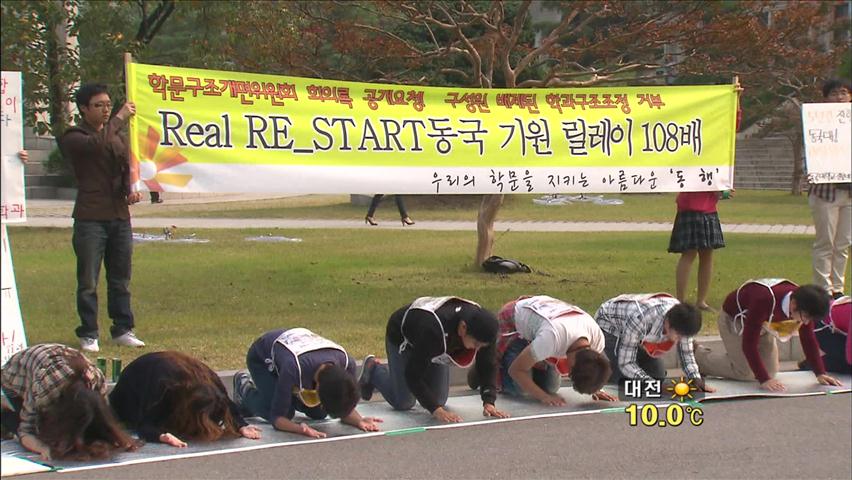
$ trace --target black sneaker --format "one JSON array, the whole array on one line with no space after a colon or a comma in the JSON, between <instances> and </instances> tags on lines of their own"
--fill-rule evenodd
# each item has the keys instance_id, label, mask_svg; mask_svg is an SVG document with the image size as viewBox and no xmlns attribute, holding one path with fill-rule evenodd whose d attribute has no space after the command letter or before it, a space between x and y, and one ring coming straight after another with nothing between
<instances>
[{"instance_id":1,"label":"black sneaker","mask_svg":"<svg viewBox=\"0 0 852 480\"><path fill-rule=\"evenodd\" d=\"M372 397L375 388L371 381L372 370L376 365L378 363L374 355L369 355L365 357L362 365L362 369L358 379L358 383L362 400L369 401Z\"/></svg>"},{"instance_id":2,"label":"black sneaker","mask_svg":"<svg viewBox=\"0 0 852 480\"><path fill-rule=\"evenodd\" d=\"M244 414L249 413L243 403L245 394L247 389L252 389L256 388L250 374L245 370L238 370L233 376L233 390L232 397L234 402Z\"/></svg>"},{"instance_id":3,"label":"black sneaker","mask_svg":"<svg viewBox=\"0 0 852 480\"><path fill-rule=\"evenodd\" d=\"M836 300L844 296L844 294L841 290L841 292L836 292L832 293L832 296L834 300Z\"/></svg>"}]
</instances>

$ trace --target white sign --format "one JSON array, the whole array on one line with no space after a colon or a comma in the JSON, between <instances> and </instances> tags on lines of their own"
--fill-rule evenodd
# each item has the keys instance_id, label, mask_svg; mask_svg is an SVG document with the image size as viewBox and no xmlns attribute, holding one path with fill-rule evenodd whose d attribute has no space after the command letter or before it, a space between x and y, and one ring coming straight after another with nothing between
<instances>
[{"instance_id":1,"label":"white sign","mask_svg":"<svg viewBox=\"0 0 852 480\"><path fill-rule=\"evenodd\" d=\"M0 235L2 252L2 270L0 280L2 284L2 298L0 302L0 308L2 315L2 334L0 346L2 351L2 358L0 364L4 364L13 354L26 348L27 346L14 275L11 253L11 249L8 237L6 225L2 225L2 235Z\"/></svg>"},{"instance_id":2,"label":"white sign","mask_svg":"<svg viewBox=\"0 0 852 480\"><path fill-rule=\"evenodd\" d=\"M816 103L803 105L802 113L803 133L808 180L812 183L844 183L852 181L852 165L849 160L852 156L852 103Z\"/></svg>"},{"instance_id":3,"label":"white sign","mask_svg":"<svg viewBox=\"0 0 852 480\"><path fill-rule=\"evenodd\" d=\"M2 98L0 105L0 132L2 139L0 150L2 154L2 171L0 175L2 179L2 190L0 194L2 201L0 205L0 220L4 223L20 223L26 221L24 177L24 166L18 157L18 152L23 149L23 138L22 83L20 72L9 72L3 71L0 81L0 94Z\"/></svg>"}]
</instances>

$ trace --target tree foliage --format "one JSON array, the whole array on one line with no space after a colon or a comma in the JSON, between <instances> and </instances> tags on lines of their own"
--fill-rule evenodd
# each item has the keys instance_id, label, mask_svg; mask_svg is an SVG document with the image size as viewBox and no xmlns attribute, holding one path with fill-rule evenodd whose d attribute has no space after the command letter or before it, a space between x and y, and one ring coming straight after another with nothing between
<instances>
[{"instance_id":1,"label":"tree foliage","mask_svg":"<svg viewBox=\"0 0 852 480\"><path fill-rule=\"evenodd\" d=\"M124 99L123 52L130 52L142 58L148 58L151 46L176 8L175 0L138 0L131 2L68 0L32 0L2 3L2 42L3 48L2 69L23 72L24 96L27 125L34 127L41 134L50 133L57 138L67 128L72 118L73 93L80 81L106 83L110 88L110 92L117 104ZM185 52L180 42L172 42L172 48ZM66 41L66 37L78 41L78 46Z\"/></svg>"},{"instance_id":2,"label":"tree foliage","mask_svg":"<svg viewBox=\"0 0 852 480\"><path fill-rule=\"evenodd\" d=\"M77 67L78 57L76 49L62 40L65 35L76 36L78 31L77 15L78 1L42 1L3 2L0 6L3 21L0 35L3 51L2 70L22 71L23 79L24 109L28 113L27 124L34 127L42 134L49 132L55 136L60 135L69 124L71 112L66 107L71 98L70 88L79 80Z\"/></svg>"}]
</instances>

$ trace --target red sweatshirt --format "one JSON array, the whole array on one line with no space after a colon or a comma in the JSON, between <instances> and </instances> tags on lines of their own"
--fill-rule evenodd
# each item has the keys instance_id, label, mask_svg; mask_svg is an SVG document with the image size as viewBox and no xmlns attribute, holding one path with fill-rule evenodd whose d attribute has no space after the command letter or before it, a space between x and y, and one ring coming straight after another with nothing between
<instances>
[{"instance_id":1,"label":"red sweatshirt","mask_svg":"<svg viewBox=\"0 0 852 480\"><path fill-rule=\"evenodd\" d=\"M778 322L791 319L781 308L782 301L787 294L796 290L799 287L791 282L784 282L772 288L772 294L765 286L754 283L749 283L740 288L739 299L740 306L745 314L743 321L742 342L742 349L751 369L760 384L770 379L758 350L758 342L764 323L768 321L771 313L773 321ZM825 374L825 369L814 332L813 321L799 327L799 339L809 364L813 366L813 370L816 375ZM741 311L737 305L737 290L728 295L723 305L723 310L733 318ZM775 309L771 312L773 301L773 293L775 300Z\"/></svg>"}]
</instances>

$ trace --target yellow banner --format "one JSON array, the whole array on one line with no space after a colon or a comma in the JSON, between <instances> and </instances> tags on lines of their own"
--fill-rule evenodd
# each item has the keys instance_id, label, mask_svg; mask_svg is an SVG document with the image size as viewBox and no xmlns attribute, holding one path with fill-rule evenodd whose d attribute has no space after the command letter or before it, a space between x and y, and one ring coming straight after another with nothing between
<instances>
[{"instance_id":1,"label":"yellow banner","mask_svg":"<svg viewBox=\"0 0 852 480\"><path fill-rule=\"evenodd\" d=\"M225 192L362 193L494 193L633 192L725 189L732 187L736 106L736 94L732 85L563 89L474 89L374 84L136 64L128 65L129 99L137 104L137 114L131 121L132 151L141 183L152 190Z\"/></svg>"}]
</instances>

